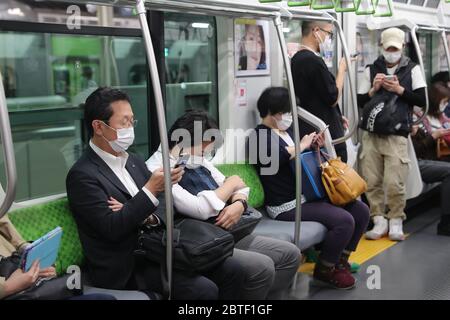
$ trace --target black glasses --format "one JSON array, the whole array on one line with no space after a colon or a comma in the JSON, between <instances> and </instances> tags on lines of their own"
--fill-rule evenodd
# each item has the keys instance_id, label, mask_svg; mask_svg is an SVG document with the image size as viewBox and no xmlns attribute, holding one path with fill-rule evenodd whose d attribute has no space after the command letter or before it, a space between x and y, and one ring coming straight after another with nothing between
<instances>
[{"instance_id":1,"label":"black glasses","mask_svg":"<svg viewBox=\"0 0 450 320\"><path fill-rule=\"evenodd\" d=\"M334 33L331 31L326 30L322 28L318 28L322 31L325 32L330 35L331 40L335 39L334 38Z\"/></svg>"}]
</instances>

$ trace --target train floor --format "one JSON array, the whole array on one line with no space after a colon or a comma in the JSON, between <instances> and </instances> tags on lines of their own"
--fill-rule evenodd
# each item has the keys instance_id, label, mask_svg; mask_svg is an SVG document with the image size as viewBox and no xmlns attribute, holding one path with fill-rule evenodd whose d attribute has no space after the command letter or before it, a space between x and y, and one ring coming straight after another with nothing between
<instances>
[{"instance_id":1,"label":"train floor","mask_svg":"<svg viewBox=\"0 0 450 320\"><path fill-rule=\"evenodd\" d=\"M357 281L356 289L348 290L337 290L310 285L311 275L303 273L298 273L296 287L289 292L289 299L312 300L354 300L358 299L367 300L419 300L450 299L450 237L436 235L436 230L440 215L438 206L425 207L420 214L415 216L404 225L404 231L409 234L407 239L390 247L362 264L359 272L355 274Z\"/></svg>"}]
</instances>

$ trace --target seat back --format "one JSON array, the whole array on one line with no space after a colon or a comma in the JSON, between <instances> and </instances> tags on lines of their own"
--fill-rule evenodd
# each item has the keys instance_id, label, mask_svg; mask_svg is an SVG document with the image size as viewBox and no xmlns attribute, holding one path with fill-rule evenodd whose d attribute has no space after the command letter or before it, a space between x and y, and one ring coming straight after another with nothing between
<instances>
[{"instance_id":1,"label":"seat back","mask_svg":"<svg viewBox=\"0 0 450 320\"><path fill-rule=\"evenodd\" d=\"M76 224L74 220L68 204L67 198L63 198L43 204L36 205L16 210L9 213L9 218L23 238L27 241L32 241L37 239L56 227L59 226L63 229L63 234L61 244L56 262L56 270L58 274L64 274L69 266L74 265L81 266L83 262L83 253L78 233Z\"/></svg>"},{"instance_id":2,"label":"seat back","mask_svg":"<svg viewBox=\"0 0 450 320\"><path fill-rule=\"evenodd\" d=\"M247 164L241 163L243 164L224 164L216 165L217 169L219 170L226 176L238 175L246 184L250 188L250 192L248 202L251 207L258 208L264 206L264 190L257 173L253 165Z\"/></svg>"}]
</instances>

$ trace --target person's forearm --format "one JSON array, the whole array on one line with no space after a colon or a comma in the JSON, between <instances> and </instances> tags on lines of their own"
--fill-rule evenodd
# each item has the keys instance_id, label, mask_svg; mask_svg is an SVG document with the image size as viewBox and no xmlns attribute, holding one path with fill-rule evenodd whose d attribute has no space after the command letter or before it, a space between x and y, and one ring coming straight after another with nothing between
<instances>
[{"instance_id":1,"label":"person's forearm","mask_svg":"<svg viewBox=\"0 0 450 320\"><path fill-rule=\"evenodd\" d=\"M410 91L405 89L400 97L400 99L404 100L405 101L410 105L412 105L420 107L425 107L426 103L425 92L425 88L420 88L413 91Z\"/></svg>"},{"instance_id":2,"label":"person's forearm","mask_svg":"<svg viewBox=\"0 0 450 320\"><path fill-rule=\"evenodd\" d=\"M226 202L230 199L231 195L235 192L235 188L229 182L228 184L226 180L223 185L215 190L215 192L218 198L225 202Z\"/></svg>"},{"instance_id":3,"label":"person's forearm","mask_svg":"<svg viewBox=\"0 0 450 320\"><path fill-rule=\"evenodd\" d=\"M245 200L247 200L247 196L245 194L241 193L236 193L232 195L230 199L230 202L233 202L240 199Z\"/></svg>"},{"instance_id":4,"label":"person's forearm","mask_svg":"<svg viewBox=\"0 0 450 320\"><path fill-rule=\"evenodd\" d=\"M369 93L365 93L367 94L358 94L357 97L358 106L362 109L367 102L370 101L371 97L370 98Z\"/></svg>"},{"instance_id":5,"label":"person's forearm","mask_svg":"<svg viewBox=\"0 0 450 320\"><path fill-rule=\"evenodd\" d=\"M338 90L338 96L336 101L333 105L333 106L337 106L339 101L342 94L343 86L344 86L345 74L347 72L339 70L336 79L336 86Z\"/></svg>"}]
</instances>

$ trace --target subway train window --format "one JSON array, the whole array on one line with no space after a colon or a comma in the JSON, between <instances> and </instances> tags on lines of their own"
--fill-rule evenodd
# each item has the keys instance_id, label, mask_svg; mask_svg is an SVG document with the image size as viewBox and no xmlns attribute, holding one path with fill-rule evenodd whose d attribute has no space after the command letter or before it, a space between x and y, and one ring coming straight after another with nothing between
<instances>
[{"instance_id":1,"label":"subway train window","mask_svg":"<svg viewBox=\"0 0 450 320\"><path fill-rule=\"evenodd\" d=\"M218 119L217 66L216 26L214 17L207 17L183 14L165 13L164 30L166 73L167 125L171 126L175 120L187 110L193 108L207 110L213 118Z\"/></svg>"},{"instance_id":2,"label":"subway train window","mask_svg":"<svg viewBox=\"0 0 450 320\"><path fill-rule=\"evenodd\" d=\"M147 93L146 60L142 43L140 37L102 36L0 31L0 69L3 75L7 105L11 122L18 176L17 201L26 200L65 192L65 177L70 167L79 157L87 140L83 125L83 110L81 105L90 93L100 86L111 86L121 88L130 95L136 119L139 119L139 125L136 129L135 151L148 157L147 110ZM4 186L5 176L2 162L0 172L0 180Z\"/></svg>"},{"instance_id":3,"label":"subway train window","mask_svg":"<svg viewBox=\"0 0 450 320\"><path fill-rule=\"evenodd\" d=\"M2 0L0 3L0 20L8 20L34 22L57 24L76 23L80 26L98 26L128 28L139 28L139 22L133 8L127 7L115 7L81 3L77 4L39 0Z\"/></svg>"},{"instance_id":4,"label":"subway train window","mask_svg":"<svg viewBox=\"0 0 450 320\"><path fill-rule=\"evenodd\" d=\"M449 69L449 68L445 51L444 45L440 36L439 38L439 71L448 71ZM450 34L447 34L447 37L446 37L449 48L450 46Z\"/></svg>"}]
</instances>

